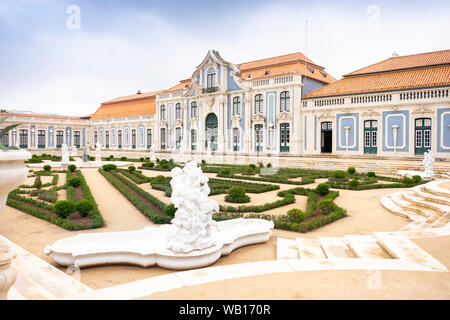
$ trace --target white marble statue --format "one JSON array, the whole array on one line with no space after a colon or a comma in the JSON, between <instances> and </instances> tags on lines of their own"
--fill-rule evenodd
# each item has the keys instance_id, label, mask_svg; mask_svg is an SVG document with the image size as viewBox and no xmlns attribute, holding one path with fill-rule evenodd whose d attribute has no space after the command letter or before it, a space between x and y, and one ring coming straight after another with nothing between
<instances>
[{"instance_id":1,"label":"white marble statue","mask_svg":"<svg viewBox=\"0 0 450 320\"><path fill-rule=\"evenodd\" d=\"M192 161L185 164L184 169L177 167L171 171L172 180L171 181L172 192L171 201L177 209L175 217L171 222L176 228L175 232L168 239L168 248L176 253L188 253L194 250L202 250L214 246L218 242L217 238L217 224L212 218L212 212L219 212L219 207L216 201L208 198L210 189L207 183L209 179L197 165L196 161Z\"/></svg>"},{"instance_id":2,"label":"white marble statue","mask_svg":"<svg viewBox=\"0 0 450 320\"><path fill-rule=\"evenodd\" d=\"M96 162L101 162L102 158L101 160L101 146L99 142L98 142L95 144L96 148L96 152L95 159L96 157Z\"/></svg>"},{"instance_id":3,"label":"white marble statue","mask_svg":"<svg viewBox=\"0 0 450 320\"><path fill-rule=\"evenodd\" d=\"M61 163L64 164L68 164L70 161L69 156L69 152L67 144L62 144L62 159Z\"/></svg>"},{"instance_id":4,"label":"white marble statue","mask_svg":"<svg viewBox=\"0 0 450 320\"><path fill-rule=\"evenodd\" d=\"M423 161L425 174L428 175L434 175L433 167L435 159L434 153L430 150L430 151L424 153L424 157Z\"/></svg>"},{"instance_id":5,"label":"white marble statue","mask_svg":"<svg viewBox=\"0 0 450 320\"><path fill-rule=\"evenodd\" d=\"M152 161L156 161L155 146L153 145L151 145L150 150L150 160Z\"/></svg>"},{"instance_id":6,"label":"white marble statue","mask_svg":"<svg viewBox=\"0 0 450 320\"><path fill-rule=\"evenodd\" d=\"M211 145L210 141L207 141L206 150L207 156L211 156L211 147L210 143Z\"/></svg>"},{"instance_id":7,"label":"white marble statue","mask_svg":"<svg viewBox=\"0 0 450 320\"><path fill-rule=\"evenodd\" d=\"M72 151L71 155L72 157L76 157L77 155L77 147L75 146L72 147Z\"/></svg>"}]
</instances>

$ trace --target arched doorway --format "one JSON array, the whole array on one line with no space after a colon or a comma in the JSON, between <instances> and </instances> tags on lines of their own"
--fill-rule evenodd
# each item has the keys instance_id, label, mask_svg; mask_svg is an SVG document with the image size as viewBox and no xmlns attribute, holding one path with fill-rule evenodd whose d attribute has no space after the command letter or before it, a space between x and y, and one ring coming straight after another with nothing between
<instances>
[{"instance_id":1,"label":"arched doorway","mask_svg":"<svg viewBox=\"0 0 450 320\"><path fill-rule=\"evenodd\" d=\"M210 113L206 118L206 130L205 149L209 144L211 152L212 151L216 151L217 149L218 133L218 120L217 116L213 113Z\"/></svg>"}]
</instances>

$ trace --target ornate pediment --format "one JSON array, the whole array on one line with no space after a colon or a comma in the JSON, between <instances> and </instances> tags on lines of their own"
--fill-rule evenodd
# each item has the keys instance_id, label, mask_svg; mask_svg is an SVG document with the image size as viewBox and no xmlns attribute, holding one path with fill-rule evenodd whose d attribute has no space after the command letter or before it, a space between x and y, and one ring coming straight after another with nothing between
<instances>
[{"instance_id":1,"label":"ornate pediment","mask_svg":"<svg viewBox=\"0 0 450 320\"><path fill-rule=\"evenodd\" d=\"M160 120L159 122L159 126L162 127L166 127L167 125L167 121L165 120Z\"/></svg>"},{"instance_id":2,"label":"ornate pediment","mask_svg":"<svg viewBox=\"0 0 450 320\"><path fill-rule=\"evenodd\" d=\"M282 112L281 112L277 114L277 118L278 120L282 120L286 119L287 120L292 119L292 114L289 112L284 111Z\"/></svg>"},{"instance_id":3,"label":"ornate pediment","mask_svg":"<svg viewBox=\"0 0 450 320\"><path fill-rule=\"evenodd\" d=\"M362 116L373 117L379 117L380 115L380 113L375 111L370 108L369 109L361 114Z\"/></svg>"},{"instance_id":4,"label":"ornate pediment","mask_svg":"<svg viewBox=\"0 0 450 320\"><path fill-rule=\"evenodd\" d=\"M232 127L239 127L240 125L241 116L239 115L232 115L231 119L232 125Z\"/></svg>"},{"instance_id":5,"label":"ornate pediment","mask_svg":"<svg viewBox=\"0 0 450 320\"><path fill-rule=\"evenodd\" d=\"M175 119L174 124L175 126L182 127L183 125L183 121L180 119Z\"/></svg>"},{"instance_id":6,"label":"ornate pediment","mask_svg":"<svg viewBox=\"0 0 450 320\"><path fill-rule=\"evenodd\" d=\"M326 119L333 118L333 115L332 114L328 112L324 112L324 113L319 114L318 119Z\"/></svg>"},{"instance_id":7,"label":"ornate pediment","mask_svg":"<svg viewBox=\"0 0 450 320\"><path fill-rule=\"evenodd\" d=\"M252 121L255 122L265 122L265 118L264 114L260 113L257 113L252 116Z\"/></svg>"},{"instance_id":8,"label":"ornate pediment","mask_svg":"<svg viewBox=\"0 0 450 320\"><path fill-rule=\"evenodd\" d=\"M428 106L422 105L421 106L417 108L412 111L412 114L421 114L425 115L428 114L432 114L433 112Z\"/></svg>"}]
</instances>

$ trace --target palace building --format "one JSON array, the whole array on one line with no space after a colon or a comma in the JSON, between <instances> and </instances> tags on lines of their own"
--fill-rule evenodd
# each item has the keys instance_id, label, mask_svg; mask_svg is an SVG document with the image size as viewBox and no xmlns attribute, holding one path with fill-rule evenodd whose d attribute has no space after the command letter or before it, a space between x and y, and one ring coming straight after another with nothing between
<instances>
[{"instance_id":1,"label":"palace building","mask_svg":"<svg viewBox=\"0 0 450 320\"><path fill-rule=\"evenodd\" d=\"M59 149L64 142L69 146L93 148L98 141L105 151L142 154L152 147L160 154L176 152L193 154L232 155L257 155L281 157L328 155L355 157L395 157L414 158L431 149L441 160L450 156L450 50L403 56L395 56L347 74L337 81L321 67L302 54L297 53L237 64L224 60L217 51L211 50L190 76L169 89L120 97L102 103L94 114L84 117L71 117L26 113L1 113L1 117L8 116L6 123L21 123L1 140L5 144L50 153Z\"/></svg>"}]
</instances>

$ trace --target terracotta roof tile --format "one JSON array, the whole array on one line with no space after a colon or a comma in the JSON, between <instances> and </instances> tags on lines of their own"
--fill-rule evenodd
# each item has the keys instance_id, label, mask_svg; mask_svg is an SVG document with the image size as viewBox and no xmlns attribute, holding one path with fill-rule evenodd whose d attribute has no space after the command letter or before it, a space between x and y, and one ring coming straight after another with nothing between
<instances>
[{"instance_id":1,"label":"terracotta roof tile","mask_svg":"<svg viewBox=\"0 0 450 320\"><path fill-rule=\"evenodd\" d=\"M0 118L13 116L26 117L44 118L61 119L75 120L79 120L87 117L76 117L72 116L54 115L39 114L29 113L21 113L8 112L4 113L0 113Z\"/></svg>"},{"instance_id":2,"label":"terracotta roof tile","mask_svg":"<svg viewBox=\"0 0 450 320\"><path fill-rule=\"evenodd\" d=\"M275 57L262 59L243 63L237 65L241 70L245 70L249 69L260 68L282 64L296 62L301 61L305 61L310 64L314 65L322 69L324 69L317 65L309 59L299 52L295 52L297 53L293 53Z\"/></svg>"},{"instance_id":3,"label":"terracotta roof tile","mask_svg":"<svg viewBox=\"0 0 450 320\"><path fill-rule=\"evenodd\" d=\"M318 89L307 94L304 98L312 98L362 93L375 92L413 88L428 87L434 87L446 85L450 85L450 66L444 66L442 67L432 67L387 73L377 74L372 74L353 77L347 77Z\"/></svg>"},{"instance_id":4,"label":"terracotta roof tile","mask_svg":"<svg viewBox=\"0 0 450 320\"><path fill-rule=\"evenodd\" d=\"M160 91L155 91L138 94L136 94L114 98L114 99L103 102L102 105L104 104L108 104L112 103L128 101L135 100L143 99L152 97L156 97L156 93L157 94L164 92L166 90L158 90Z\"/></svg>"},{"instance_id":5,"label":"terracotta roof tile","mask_svg":"<svg viewBox=\"0 0 450 320\"><path fill-rule=\"evenodd\" d=\"M100 107L91 117L91 119L96 119L118 117L139 115L148 114L156 114L156 102L155 104L156 97L151 98L138 100L118 102L109 104L105 104Z\"/></svg>"},{"instance_id":6,"label":"terracotta roof tile","mask_svg":"<svg viewBox=\"0 0 450 320\"><path fill-rule=\"evenodd\" d=\"M415 68L427 66L450 64L450 50L443 50L441 51L431 52L411 55L395 57L390 58L355 71L344 75L344 77L366 74L368 73L383 72L398 70L411 68Z\"/></svg>"}]
</instances>

